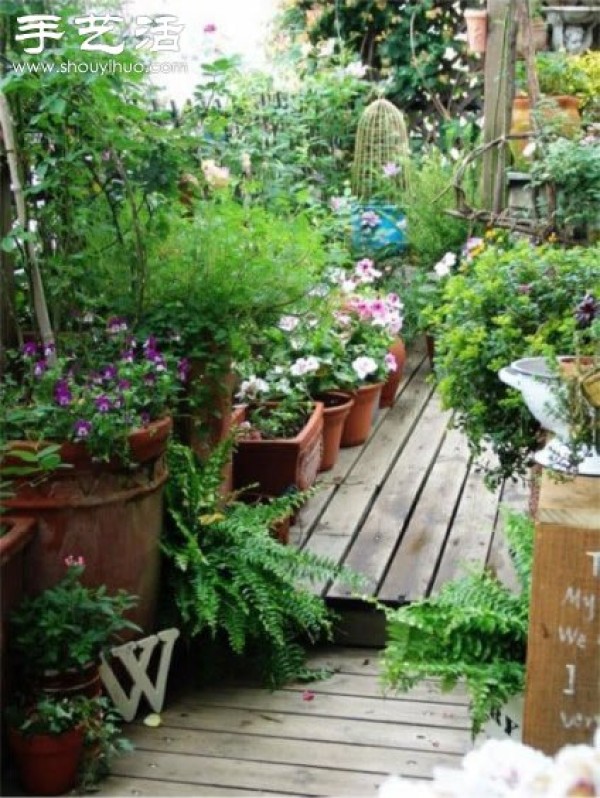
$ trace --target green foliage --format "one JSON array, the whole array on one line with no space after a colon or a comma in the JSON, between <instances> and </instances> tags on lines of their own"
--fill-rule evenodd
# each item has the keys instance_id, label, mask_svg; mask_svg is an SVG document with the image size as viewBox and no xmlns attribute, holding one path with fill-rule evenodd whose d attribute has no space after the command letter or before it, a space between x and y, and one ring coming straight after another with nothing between
<instances>
[{"instance_id":1,"label":"green foliage","mask_svg":"<svg viewBox=\"0 0 600 798\"><path fill-rule=\"evenodd\" d=\"M67 558L65 575L59 583L35 596L24 598L10 617L11 633L11 650L22 673L30 674L33 678L45 670L65 670L71 668L77 669L98 660L101 652L118 641L118 632L127 629L139 631L139 627L124 617L124 613L136 605L138 599L122 590L110 596L104 585L92 588L86 587L80 581L86 567L78 560Z\"/></svg>"},{"instance_id":2,"label":"green foliage","mask_svg":"<svg viewBox=\"0 0 600 798\"><path fill-rule=\"evenodd\" d=\"M314 403L309 399L302 399L295 396L285 396L276 403L267 405L260 404L250 408L247 414L247 419L251 425L252 430L258 431L263 439L293 438L303 429L315 407Z\"/></svg>"},{"instance_id":3,"label":"green foliage","mask_svg":"<svg viewBox=\"0 0 600 798\"><path fill-rule=\"evenodd\" d=\"M470 136L475 132L474 118L481 100L482 86L481 76L469 69L464 42L457 40L456 35L464 30L463 10L467 2L440 3L435 0L402 0L392 3L381 0L362 0L358 2L340 2L325 0L317 5L311 0L294 0L288 3L280 24L281 29L293 39L308 40L315 48L307 59L315 73L322 69L323 50L328 42L358 56L368 68L367 76L372 80L382 79L383 92L408 116L410 130L419 130L424 141L436 140L446 148L470 142Z\"/></svg>"},{"instance_id":4,"label":"green foliage","mask_svg":"<svg viewBox=\"0 0 600 798\"><path fill-rule=\"evenodd\" d=\"M512 593L489 572L472 572L460 579L445 584L436 596L393 610L386 610L388 640L381 660L384 685L406 691L424 678L440 678L444 689L452 689L458 681L464 679L471 698L472 731L475 736L491 713L500 708L510 696L523 690L530 595L530 586L533 551L533 524L528 517L507 512L504 529L521 588L518 594Z\"/></svg>"},{"instance_id":5,"label":"green foliage","mask_svg":"<svg viewBox=\"0 0 600 798\"><path fill-rule=\"evenodd\" d=\"M312 640L331 634L331 618L323 600L310 591L310 582L337 578L343 575L342 569L329 560L281 544L271 537L270 528L302 503L306 495L298 494L277 498L265 504L247 505L237 501L226 503L218 493L229 444L221 445L202 466L198 466L190 449L172 444L168 458L171 475L166 492L168 523L162 546L166 557L168 593L173 603L170 612L188 640L208 631L213 638L223 632L233 653L238 656L257 649L266 680L273 686L307 674L298 635Z\"/></svg>"},{"instance_id":6,"label":"green foliage","mask_svg":"<svg viewBox=\"0 0 600 798\"><path fill-rule=\"evenodd\" d=\"M504 385L497 376L499 369L524 356L565 354L572 352L575 344L575 321L572 310L587 291L597 296L600 290L600 245L565 249L550 245L535 246L522 239L510 248L504 245L487 247L471 261L465 270L447 279L440 304L429 309L426 314L436 341L436 376L438 388L445 407L455 410L454 423L465 432L474 451L478 453L485 442L489 442L499 458L500 465L487 476L491 481L526 471L532 451L537 447L538 426L523 402L520 393Z\"/></svg>"},{"instance_id":7,"label":"green foliage","mask_svg":"<svg viewBox=\"0 0 600 798\"><path fill-rule=\"evenodd\" d=\"M91 699L80 695L70 698L55 698L48 696L42 696L32 703L21 697L13 704L7 708L7 720L11 726L26 735L59 735L84 724L93 712L98 710L98 699Z\"/></svg>"}]
</instances>

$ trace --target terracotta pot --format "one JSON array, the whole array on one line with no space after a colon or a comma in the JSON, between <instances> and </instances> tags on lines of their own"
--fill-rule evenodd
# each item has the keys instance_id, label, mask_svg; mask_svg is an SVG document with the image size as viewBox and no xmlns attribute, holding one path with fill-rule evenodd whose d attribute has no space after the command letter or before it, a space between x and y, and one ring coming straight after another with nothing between
<instances>
[{"instance_id":1,"label":"terracotta pot","mask_svg":"<svg viewBox=\"0 0 600 798\"><path fill-rule=\"evenodd\" d=\"M86 567L81 581L89 587L106 585L109 595L123 589L139 597L138 606L128 612L127 617L148 633L153 632L159 581L160 551L159 547L163 509L163 487L168 475L164 455L172 424L170 419L162 419L133 434L129 439L135 464L127 467L113 463L94 463L82 444L65 444L61 449L61 457L73 468L58 469L42 479L13 481L14 495L5 501L12 515L35 517L39 531L25 552L25 593L35 595L59 582L65 574L64 559L70 555L84 557ZM133 637L131 633L123 632L122 639ZM28 443L14 444L27 449Z\"/></svg>"},{"instance_id":2,"label":"terracotta pot","mask_svg":"<svg viewBox=\"0 0 600 798\"><path fill-rule=\"evenodd\" d=\"M470 52L475 53L485 53L487 44L487 11L483 9L466 9L464 15L466 24L467 42L467 46Z\"/></svg>"},{"instance_id":3,"label":"terracotta pot","mask_svg":"<svg viewBox=\"0 0 600 798\"><path fill-rule=\"evenodd\" d=\"M388 353L393 355L396 361L397 367L395 371L390 371L382 389L379 401L379 408L385 408L392 407L395 401L396 393L402 379L404 366L406 359L406 351L404 343L400 337L389 347Z\"/></svg>"},{"instance_id":4,"label":"terracotta pot","mask_svg":"<svg viewBox=\"0 0 600 798\"><path fill-rule=\"evenodd\" d=\"M229 495L233 490L233 449L230 457L224 468L223 475L223 481L221 487L221 495ZM245 406L238 405L234 407L230 414L230 421L227 435L242 423L245 417Z\"/></svg>"},{"instance_id":5,"label":"terracotta pot","mask_svg":"<svg viewBox=\"0 0 600 798\"><path fill-rule=\"evenodd\" d=\"M231 423L232 403L232 396L235 377L229 364L223 373L211 374L205 361L197 358L190 358L190 369L187 384L188 397L184 401L185 415L178 424L178 432L182 441L192 447L201 460L205 459L219 442L225 439L229 433ZM201 406L191 406L189 397L194 391L194 385L202 391L203 402Z\"/></svg>"},{"instance_id":6,"label":"terracotta pot","mask_svg":"<svg viewBox=\"0 0 600 798\"><path fill-rule=\"evenodd\" d=\"M557 132L566 137L573 137L581 128L581 117L579 111L579 102L578 97L564 96L558 96L546 97L545 100L552 100L554 107L543 105L540 110L542 115L555 123ZM529 97L521 96L513 99L510 134L531 134L533 130ZM526 169L528 165L523 156L523 152L528 143L528 139L510 140L509 146L517 167Z\"/></svg>"},{"instance_id":7,"label":"terracotta pot","mask_svg":"<svg viewBox=\"0 0 600 798\"><path fill-rule=\"evenodd\" d=\"M341 446L345 448L359 445L365 442L369 434L372 424L375 410L377 409L382 383L362 385L354 394L354 403L349 414L346 419L342 435Z\"/></svg>"},{"instance_id":8,"label":"terracotta pot","mask_svg":"<svg viewBox=\"0 0 600 798\"><path fill-rule=\"evenodd\" d=\"M9 728L9 742L14 754L21 782L26 791L33 795L61 795L72 789L77 782L79 762L82 754L84 741L84 730L82 726L57 735L45 735L39 734L27 736L12 728Z\"/></svg>"},{"instance_id":9,"label":"terracotta pot","mask_svg":"<svg viewBox=\"0 0 600 798\"><path fill-rule=\"evenodd\" d=\"M76 696L84 696L88 698L95 698L100 696L102 691L102 684L99 669L99 663L91 662L80 669L68 669L63 671L53 670L47 670L42 673L36 686L41 692L54 698L72 698Z\"/></svg>"},{"instance_id":10,"label":"terracotta pot","mask_svg":"<svg viewBox=\"0 0 600 798\"><path fill-rule=\"evenodd\" d=\"M294 438L269 440L242 439L238 441L233 460L234 487L236 490L251 485L255 485L256 492L269 496L277 496L292 488L304 490L310 487L315 481L321 460L323 420L323 403L316 402L313 412L305 426Z\"/></svg>"},{"instance_id":11,"label":"terracotta pot","mask_svg":"<svg viewBox=\"0 0 600 798\"><path fill-rule=\"evenodd\" d=\"M0 527L3 534L0 537L0 564L1 568L0 595L0 661L1 665L0 680L0 706L5 706L5 698L11 691L11 673L7 662L6 651L10 648L8 618L21 601L24 591L25 569L25 551L36 532L36 520L28 517L1 516L0 521Z\"/></svg>"},{"instance_id":12,"label":"terracotta pot","mask_svg":"<svg viewBox=\"0 0 600 798\"><path fill-rule=\"evenodd\" d=\"M330 391L317 397L324 405L323 444L323 451L319 471L325 471L331 469L335 464L338 458L344 424L354 402L354 397L348 393L336 391Z\"/></svg>"},{"instance_id":13,"label":"terracotta pot","mask_svg":"<svg viewBox=\"0 0 600 798\"><path fill-rule=\"evenodd\" d=\"M277 521L270 527L270 535L284 545L289 545L290 528L292 521L292 513L291 513ZM244 492L240 497L246 504L261 504L268 503L271 497L254 493Z\"/></svg>"},{"instance_id":14,"label":"terracotta pot","mask_svg":"<svg viewBox=\"0 0 600 798\"><path fill-rule=\"evenodd\" d=\"M539 52L547 49L548 41L548 29L544 19L533 19L531 22L531 30L532 34L531 45L532 52ZM516 53L519 58L525 58L525 37L520 26L517 33Z\"/></svg>"}]
</instances>

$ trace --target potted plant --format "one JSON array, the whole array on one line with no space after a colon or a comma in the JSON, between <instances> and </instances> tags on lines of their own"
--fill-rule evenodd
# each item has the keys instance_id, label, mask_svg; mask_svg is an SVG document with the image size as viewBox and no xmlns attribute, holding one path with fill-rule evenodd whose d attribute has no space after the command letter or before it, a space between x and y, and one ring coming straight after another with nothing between
<instances>
[{"instance_id":1,"label":"potted plant","mask_svg":"<svg viewBox=\"0 0 600 798\"><path fill-rule=\"evenodd\" d=\"M487 46L487 29L488 21L487 10L483 8L480 2L473 2L467 4L464 15L466 25L467 45L468 49L471 53L478 54L485 53Z\"/></svg>"},{"instance_id":2,"label":"potted plant","mask_svg":"<svg viewBox=\"0 0 600 798\"><path fill-rule=\"evenodd\" d=\"M122 737L118 716L106 698L82 696L61 697L19 694L7 708L5 714L8 731L8 740L22 785L32 795L57 795L67 792L76 786L85 791L96 791L100 780L107 775L111 760L116 754L132 749L129 741Z\"/></svg>"},{"instance_id":3,"label":"potted plant","mask_svg":"<svg viewBox=\"0 0 600 798\"><path fill-rule=\"evenodd\" d=\"M92 698L100 693L101 685L99 673L100 655L111 646L122 642L121 634L141 631L139 627L126 617L136 605L138 599L122 590L110 595L105 586L92 587L84 585L86 568L83 558L70 555L64 560L62 580L33 597L25 597L10 616L11 645L10 650L12 666L30 686L49 695L69 697L82 694Z\"/></svg>"},{"instance_id":4,"label":"potted plant","mask_svg":"<svg viewBox=\"0 0 600 798\"><path fill-rule=\"evenodd\" d=\"M57 357L53 344L43 348L33 341L27 342L4 382L5 400L1 412L4 432L11 443L0 465L14 494L2 501L13 515L30 515L38 520L38 533L26 551L26 592L35 594L62 579L62 562L73 550L85 557L87 584L106 584L111 593L124 588L141 599L131 616L145 631L153 628L159 573L158 541L162 520L162 489L167 476L163 455L171 429L169 408L185 375L170 356L158 350L154 337L138 342L131 336L123 319L112 317L101 331L96 328L73 341L74 351ZM15 475L13 452L34 454L50 442L58 443L62 467L50 472L31 476Z\"/></svg>"},{"instance_id":5,"label":"potted plant","mask_svg":"<svg viewBox=\"0 0 600 798\"><path fill-rule=\"evenodd\" d=\"M599 246L561 248L553 243L536 246L526 240L518 240L509 245L504 242L483 246L467 266L447 278L440 301L425 314L436 338L436 381L444 406L455 410L454 423L466 433L472 450L478 453L487 442L499 457L499 466L491 471L487 478L496 479L526 472L533 453L538 447L539 425L530 415L518 394L501 383L497 376L499 369L522 357L553 354L557 356L572 352L576 323L572 310L577 298L589 292L596 296L600 295L600 279L598 274ZM581 354L593 354L593 345L583 341Z\"/></svg>"},{"instance_id":6,"label":"potted plant","mask_svg":"<svg viewBox=\"0 0 600 798\"><path fill-rule=\"evenodd\" d=\"M32 702L24 699L8 707L6 712L9 745L15 758L20 780L26 791L33 795L58 795L70 791L77 783L79 767L83 753L86 721L93 713L98 711L98 705L94 699L79 697L55 699L50 697L40 698Z\"/></svg>"},{"instance_id":7,"label":"potted plant","mask_svg":"<svg viewBox=\"0 0 600 798\"><path fill-rule=\"evenodd\" d=\"M314 483L321 463L323 422L323 404L291 388L285 394L281 393L280 386L272 386L264 379L252 375L241 382L238 398L247 403L244 413L244 419L238 428L237 438L233 461L233 488L240 489L250 486L260 494L268 496L279 496L290 490L306 490Z\"/></svg>"}]
</instances>

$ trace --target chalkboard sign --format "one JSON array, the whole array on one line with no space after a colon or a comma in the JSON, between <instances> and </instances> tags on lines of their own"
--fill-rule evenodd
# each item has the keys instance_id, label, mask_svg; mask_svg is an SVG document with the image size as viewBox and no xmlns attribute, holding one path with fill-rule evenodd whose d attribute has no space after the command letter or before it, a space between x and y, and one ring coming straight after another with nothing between
<instances>
[{"instance_id":1,"label":"chalkboard sign","mask_svg":"<svg viewBox=\"0 0 600 798\"><path fill-rule=\"evenodd\" d=\"M523 739L526 743L552 755L565 744L592 743L595 730L600 726L600 479L580 477L561 483L544 473L536 524L530 624L528 643L527 670Z\"/></svg>"}]
</instances>

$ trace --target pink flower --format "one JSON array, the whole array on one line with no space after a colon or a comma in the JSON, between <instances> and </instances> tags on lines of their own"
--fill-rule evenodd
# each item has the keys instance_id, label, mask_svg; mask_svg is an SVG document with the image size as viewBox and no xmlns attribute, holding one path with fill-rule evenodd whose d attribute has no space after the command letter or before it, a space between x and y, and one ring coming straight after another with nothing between
<instances>
[{"instance_id":1,"label":"pink flower","mask_svg":"<svg viewBox=\"0 0 600 798\"><path fill-rule=\"evenodd\" d=\"M69 555L64 558L64 564L69 567L85 566L85 560L83 556L75 557L73 555Z\"/></svg>"},{"instance_id":2,"label":"pink flower","mask_svg":"<svg viewBox=\"0 0 600 798\"><path fill-rule=\"evenodd\" d=\"M215 24L213 23L209 23L204 26L203 31L206 34L211 34L216 32L217 28Z\"/></svg>"},{"instance_id":3,"label":"pink flower","mask_svg":"<svg viewBox=\"0 0 600 798\"><path fill-rule=\"evenodd\" d=\"M393 372L397 371L398 367L397 361L394 355L391 352L386 354L384 361L386 368L389 372Z\"/></svg>"},{"instance_id":4,"label":"pink flower","mask_svg":"<svg viewBox=\"0 0 600 798\"><path fill-rule=\"evenodd\" d=\"M384 176L389 178L394 177L398 175L400 171L400 167L396 164L392 162L388 162L383 167L383 172Z\"/></svg>"}]
</instances>

